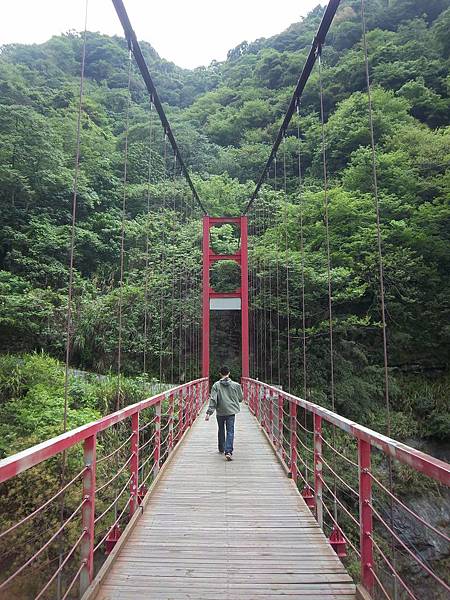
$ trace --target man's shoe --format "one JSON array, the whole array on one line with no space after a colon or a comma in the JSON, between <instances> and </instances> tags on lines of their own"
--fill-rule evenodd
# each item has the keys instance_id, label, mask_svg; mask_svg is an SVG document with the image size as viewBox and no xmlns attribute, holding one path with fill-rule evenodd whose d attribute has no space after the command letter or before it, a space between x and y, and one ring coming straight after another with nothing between
<instances>
[{"instance_id":1,"label":"man's shoe","mask_svg":"<svg viewBox=\"0 0 450 600\"><path fill-rule=\"evenodd\" d=\"M230 453L226 453L225 456L226 460L228 461L232 461L232 455Z\"/></svg>"},{"instance_id":2,"label":"man's shoe","mask_svg":"<svg viewBox=\"0 0 450 600\"><path fill-rule=\"evenodd\" d=\"M224 454L224 451L223 450L219 450L217 451L221 454Z\"/></svg>"}]
</instances>

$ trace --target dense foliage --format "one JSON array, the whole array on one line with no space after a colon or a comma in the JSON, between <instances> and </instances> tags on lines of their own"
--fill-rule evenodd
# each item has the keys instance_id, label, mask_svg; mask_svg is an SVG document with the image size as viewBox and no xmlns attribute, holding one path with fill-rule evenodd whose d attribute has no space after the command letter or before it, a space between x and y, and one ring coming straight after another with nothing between
<instances>
[{"instance_id":1,"label":"dense foliage","mask_svg":"<svg viewBox=\"0 0 450 600\"><path fill-rule=\"evenodd\" d=\"M385 264L392 394L395 401L394 430L395 435L445 438L449 431L448 414L449 283L450 111L450 10L448 0L372 0L366 8ZM68 257L82 36L71 31L40 45L4 45L0 55L0 352L9 353L44 351L59 359L64 355L67 301ZM377 259L370 148L359 1L349 0L341 5L322 57L329 183L332 278L336 343L336 400L339 411L379 428L384 428ZM148 377L185 380L198 372L200 224L185 183L179 179L156 116L151 114L143 82L133 66L126 194L123 368L128 375L141 373L145 344ZM324 8L318 6L305 18L273 38L244 42L229 52L227 60L187 72L160 58L150 45L143 43L143 50L200 195L211 214L240 214L266 159ZM306 311L309 393L319 402L328 402L327 298L318 84L317 69L310 79L301 106L278 157L276 179L273 171L251 216L251 228L260 234L252 241L253 323L272 312L268 335L281 323L280 357L268 356L259 376L271 374L274 381L287 381L287 325L286 278L289 273L289 328L293 390L302 393L300 212L304 222ZM114 371L117 359L118 285L126 118L128 53L123 40L89 32L87 45L76 238L72 366L103 373ZM238 369L236 322L217 322L215 336L216 360L226 360ZM55 399L49 382L48 388L0 398L3 415L27 405L50 406ZM234 269L225 264L212 273L214 284L230 289ZM233 231L225 229L218 235L225 250L233 243ZM275 287L278 266L280 302L267 292ZM53 433L36 423L37 436ZM300 152L303 180L299 186L298 157ZM144 335L144 315L148 316L148 335ZM285 162L287 194L282 191ZM95 401L86 410L100 410Z\"/></svg>"},{"instance_id":2,"label":"dense foliage","mask_svg":"<svg viewBox=\"0 0 450 600\"><path fill-rule=\"evenodd\" d=\"M110 411L155 391L155 380L186 381L199 374L201 217L178 171L137 69L132 66L129 132L126 128L128 99L128 51L122 39L88 32L87 37L75 245L71 369L68 384L68 428L75 427ZM368 41L385 275L393 436L413 442L433 440L441 454L449 437L450 259L450 0L372 0L367 3ZM3 45L0 57L0 458L62 431L65 398L63 361L66 342L69 250L80 75L83 40L80 34L71 31L40 45ZM273 168L250 215L250 254L252 375L287 386L321 404L330 405L327 272L318 69L314 71ZM336 410L382 432L387 430L383 380L378 261L370 140L359 0L343 1L322 52L335 354ZM266 160L324 9L318 5L308 16L273 38L245 41L229 52L226 61L188 71L164 60L144 41L141 46L199 194L211 215L238 215L245 205ZM80 468L81 448L68 452L64 475L59 457L24 473L2 488L0 507L5 527L28 514ZM44 534L78 506L80 489L66 494L64 510L57 507L2 542L0 567L6 572L22 562L21 549L36 550ZM226 361L239 376L239 315L212 314L212 371ZM34 597L59 556L56 547L41 568L14 589L11 597ZM216 290L231 291L239 282L234 263L224 262L213 267L210 280ZM219 254L235 251L238 235L231 225L212 229L212 245ZM396 467L396 489L423 491L410 469ZM99 439L98 452L105 454L127 439L120 429ZM305 284L306 386L303 379L302 272ZM124 225L124 283L119 286L122 221ZM116 378L121 320L122 379ZM375 456L374 463L380 478L387 478L387 468ZM338 434L337 445L353 455L346 436ZM72 522L64 543L74 543L78 529ZM103 482L114 474L114 464L98 472ZM106 497L98 502L100 512L110 503Z\"/></svg>"}]
</instances>

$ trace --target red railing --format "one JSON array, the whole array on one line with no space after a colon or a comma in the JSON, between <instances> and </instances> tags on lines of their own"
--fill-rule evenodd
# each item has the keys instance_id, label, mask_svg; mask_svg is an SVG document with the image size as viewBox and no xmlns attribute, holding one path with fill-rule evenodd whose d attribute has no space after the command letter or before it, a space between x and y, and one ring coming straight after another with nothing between
<instances>
[{"instance_id":1,"label":"red railing","mask_svg":"<svg viewBox=\"0 0 450 600\"><path fill-rule=\"evenodd\" d=\"M3 495L13 494L13 482L30 474L46 460L64 456L64 475L53 494L15 522L9 522L0 535L0 543L5 550L0 558L1 572L0 597L69 598L77 594L82 595L94 578L94 565L98 566L120 536L123 526L128 522L145 496L147 484L151 482L184 433L192 424L208 397L208 380L204 378L176 387L37 445L0 461L0 483L4 483ZM55 524L54 531L45 527L35 536L34 528L38 520ZM17 545L18 539L23 541L22 548ZM58 564L52 571L52 563ZM45 468L54 466L48 463Z\"/></svg>"},{"instance_id":2,"label":"red railing","mask_svg":"<svg viewBox=\"0 0 450 600\"><path fill-rule=\"evenodd\" d=\"M321 528L330 531L329 542L340 558L346 557L348 546L352 559L360 563L360 582L366 590L377 597L422 599L422 592L417 592L404 575L405 565L422 571L428 591L432 587L430 598L447 598L450 591L447 573L440 573L422 556L412 540L406 538L402 530L405 518L426 529L440 542L450 545L450 535L438 527L430 523L399 498L397 492L402 486L402 476L409 477L409 487L417 485L410 473L421 473L427 477L429 486L450 486L450 466L446 463L351 421L320 406L287 393L273 386L248 378L243 378L244 398L266 434L288 473L300 488L305 501L313 512ZM401 525L397 526L396 521L402 514ZM394 487L391 481L394 469ZM399 468L405 470L397 474ZM427 489L432 496L433 490Z\"/></svg>"}]
</instances>

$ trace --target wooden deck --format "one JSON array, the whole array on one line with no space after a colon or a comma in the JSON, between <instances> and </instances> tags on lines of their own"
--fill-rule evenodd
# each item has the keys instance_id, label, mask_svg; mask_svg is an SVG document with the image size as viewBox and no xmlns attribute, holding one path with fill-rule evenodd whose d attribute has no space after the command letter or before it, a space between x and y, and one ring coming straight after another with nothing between
<instances>
[{"instance_id":1,"label":"wooden deck","mask_svg":"<svg viewBox=\"0 0 450 600\"><path fill-rule=\"evenodd\" d=\"M237 419L234 460L228 464L217 451L215 418L206 424L201 415L160 480L146 508L103 581L96 596L96 600L192 599L199 600L269 600L283 596L305 600L355 600L355 588L351 579L330 547L302 499L286 476L254 419L245 406Z\"/></svg>"}]
</instances>

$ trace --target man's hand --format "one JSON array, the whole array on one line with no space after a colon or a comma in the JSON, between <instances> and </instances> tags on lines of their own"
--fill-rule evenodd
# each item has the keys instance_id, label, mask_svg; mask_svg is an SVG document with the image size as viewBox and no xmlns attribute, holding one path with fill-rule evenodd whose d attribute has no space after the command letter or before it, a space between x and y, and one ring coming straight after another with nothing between
<instances>
[{"instance_id":1,"label":"man's hand","mask_svg":"<svg viewBox=\"0 0 450 600\"><path fill-rule=\"evenodd\" d=\"M205 421L209 421L210 417L210 415L208 414L206 414L205 419Z\"/></svg>"}]
</instances>

